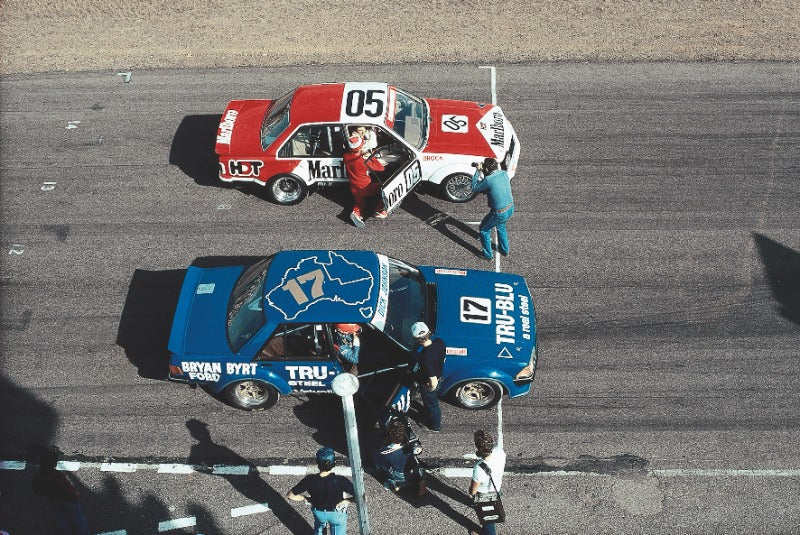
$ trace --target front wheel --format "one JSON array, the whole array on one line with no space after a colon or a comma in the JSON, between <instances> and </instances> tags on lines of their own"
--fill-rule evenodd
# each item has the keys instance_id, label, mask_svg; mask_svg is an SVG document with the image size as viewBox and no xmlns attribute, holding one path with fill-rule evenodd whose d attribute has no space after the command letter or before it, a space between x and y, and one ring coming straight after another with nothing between
<instances>
[{"instance_id":1,"label":"front wheel","mask_svg":"<svg viewBox=\"0 0 800 535\"><path fill-rule=\"evenodd\" d=\"M271 178L266 185L268 195L271 200L278 204L285 205L293 205L302 201L307 195L308 189L305 183L299 178L293 175L278 175Z\"/></svg>"},{"instance_id":2,"label":"front wheel","mask_svg":"<svg viewBox=\"0 0 800 535\"><path fill-rule=\"evenodd\" d=\"M502 386L494 380L473 380L459 384L455 389L453 396L456 404L463 408L471 410L478 410L491 408L499 402L503 392Z\"/></svg>"},{"instance_id":3,"label":"front wheel","mask_svg":"<svg viewBox=\"0 0 800 535\"><path fill-rule=\"evenodd\" d=\"M465 173L455 173L446 177L441 184L441 192L443 197L450 202L459 203L467 202L473 199L477 194L471 190L472 176Z\"/></svg>"},{"instance_id":4,"label":"front wheel","mask_svg":"<svg viewBox=\"0 0 800 535\"><path fill-rule=\"evenodd\" d=\"M276 403L280 396L279 392L272 385L256 380L242 380L231 384L226 387L224 391L225 397L230 403L238 408L251 411L269 409Z\"/></svg>"}]
</instances>

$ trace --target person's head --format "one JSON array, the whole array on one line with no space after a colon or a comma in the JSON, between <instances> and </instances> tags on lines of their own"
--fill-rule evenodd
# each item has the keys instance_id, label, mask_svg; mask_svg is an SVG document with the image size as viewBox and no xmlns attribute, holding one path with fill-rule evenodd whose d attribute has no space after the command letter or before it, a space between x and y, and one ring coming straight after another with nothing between
<instances>
[{"instance_id":1,"label":"person's head","mask_svg":"<svg viewBox=\"0 0 800 535\"><path fill-rule=\"evenodd\" d=\"M316 460L318 468L321 472L325 472L330 471L334 468L335 464L335 453L333 449L328 447L321 447L316 454Z\"/></svg>"},{"instance_id":2,"label":"person's head","mask_svg":"<svg viewBox=\"0 0 800 535\"><path fill-rule=\"evenodd\" d=\"M483 160L482 166L482 170L485 175L488 175L498 170L499 168L499 162L494 158L488 157Z\"/></svg>"},{"instance_id":3,"label":"person's head","mask_svg":"<svg viewBox=\"0 0 800 535\"><path fill-rule=\"evenodd\" d=\"M412 337L416 339L420 343L426 340L430 339L430 330L426 323L420 321L412 324L411 331Z\"/></svg>"},{"instance_id":4,"label":"person's head","mask_svg":"<svg viewBox=\"0 0 800 535\"><path fill-rule=\"evenodd\" d=\"M407 440L407 436L406 429L402 422L398 420L393 420L389 425L387 429L387 438L390 443L399 444L404 444Z\"/></svg>"},{"instance_id":5,"label":"person's head","mask_svg":"<svg viewBox=\"0 0 800 535\"><path fill-rule=\"evenodd\" d=\"M348 149L352 152L359 152L362 147L363 147L364 143L364 139L357 134L354 134L349 137L347 141Z\"/></svg>"},{"instance_id":6,"label":"person's head","mask_svg":"<svg viewBox=\"0 0 800 535\"><path fill-rule=\"evenodd\" d=\"M342 334L356 334L360 333L361 329L360 325L351 323L339 323L334 325L336 331Z\"/></svg>"},{"instance_id":7,"label":"person's head","mask_svg":"<svg viewBox=\"0 0 800 535\"><path fill-rule=\"evenodd\" d=\"M367 127L365 126L359 126L355 128L355 134L356 134L363 138L366 138L367 134Z\"/></svg>"},{"instance_id":8,"label":"person's head","mask_svg":"<svg viewBox=\"0 0 800 535\"><path fill-rule=\"evenodd\" d=\"M476 449L476 454L478 457L485 458L491 453L495 445L494 440L491 435L483 430L477 430L474 434L474 441Z\"/></svg>"}]
</instances>

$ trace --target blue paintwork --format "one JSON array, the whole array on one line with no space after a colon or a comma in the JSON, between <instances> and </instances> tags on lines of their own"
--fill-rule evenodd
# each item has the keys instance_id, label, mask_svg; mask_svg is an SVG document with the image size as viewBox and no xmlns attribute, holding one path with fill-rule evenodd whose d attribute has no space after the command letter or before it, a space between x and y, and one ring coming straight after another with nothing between
<instances>
[{"instance_id":1,"label":"blue paintwork","mask_svg":"<svg viewBox=\"0 0 800 535\"><path fill-rule=\"evenodd\" d=\"M371 330L382 324L376 320L390 295L387 288L381 286L381 259L371 251L285 251L274 255L263 288L263 312L265 324L235 354L229 347L226 331L228 302L236 282L247 266L208 268L191 267L187 269L169 340L171 379L208 385L213 392L220 392L233 381L256 378L271 384L284 395L293 391L331 392L330 382L343 368L329 352L304 358L254 361L279 324L316 325L310 329L318 343L327 348L328 323L359 323ZM530 382L514 383L513 377L529 363L536 344L536 327L534 306L525 280L518 275L472 270L419 266L426 282L436 285L436 316L430 320L435 336L444 340L448 351L441 392L444 396L464 380L491 379L499 382L511 398L530 391ZM385 345L406 362L411 359L410 348L402 349L386 337ZM392 401L403 406L408 392L400 391ZM375 337L385 336L379 331L374 330Z\"/></svg>"}]
</instances>

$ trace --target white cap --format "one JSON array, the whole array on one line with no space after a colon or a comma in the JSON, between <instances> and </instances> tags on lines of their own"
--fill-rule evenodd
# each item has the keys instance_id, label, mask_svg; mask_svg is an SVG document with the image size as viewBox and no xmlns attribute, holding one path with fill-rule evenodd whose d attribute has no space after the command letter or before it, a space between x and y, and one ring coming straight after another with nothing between
<instances>
[{"instance_id":1,"label":"white cap","mask_svg":"<svg viewBox=\"0 0 800 535\"><path fill-rule=\"evenodd\" d=\"M414 338L419 338L424 336L429 333L429 328L424 322L420 321L413 324L411 328L411 333Z\"/></svg>"}]
</instances>

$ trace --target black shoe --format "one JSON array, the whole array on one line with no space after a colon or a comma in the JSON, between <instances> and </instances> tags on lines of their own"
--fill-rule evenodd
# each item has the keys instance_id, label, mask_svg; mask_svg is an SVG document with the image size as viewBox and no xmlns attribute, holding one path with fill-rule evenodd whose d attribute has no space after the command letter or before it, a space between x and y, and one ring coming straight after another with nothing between
<instances>
[{"instance_id":1,"label":"black shoe","mask_svg":"<svg viewBox=\"0 0 800 535\"><path fill-rule=\"evenodd\" d=\"M509 253L508 251L502 252L504 251L499 251L499 252L502 256L506 257L510 254Z\"/></svg>"}]
</instances>

